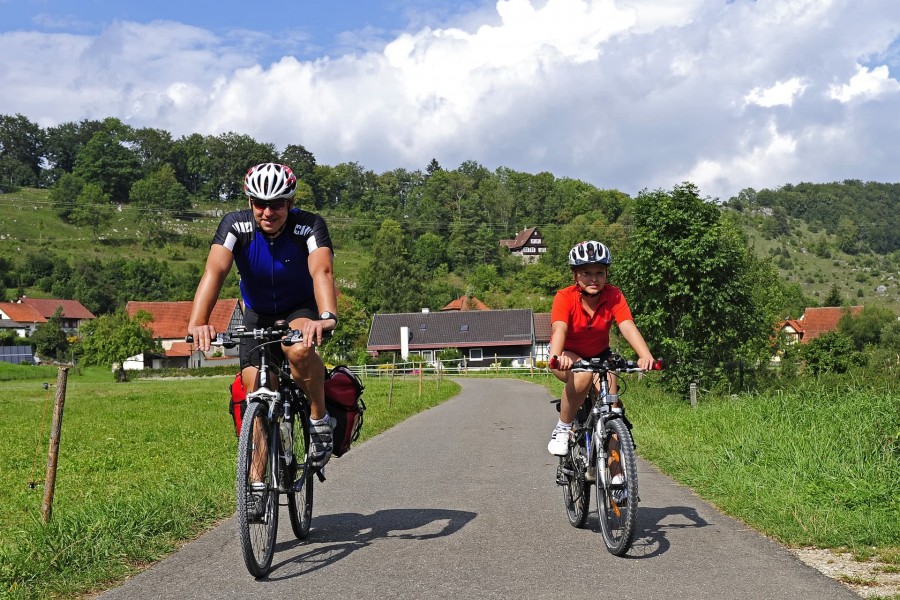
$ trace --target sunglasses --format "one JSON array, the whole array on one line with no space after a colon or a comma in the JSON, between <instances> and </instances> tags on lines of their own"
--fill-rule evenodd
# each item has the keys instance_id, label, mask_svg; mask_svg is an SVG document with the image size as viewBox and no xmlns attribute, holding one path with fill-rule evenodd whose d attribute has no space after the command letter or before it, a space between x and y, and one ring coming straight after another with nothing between
<instances>
[{"instance_id":1,"label":"sunglasses","mask_svg":"<svg viewBox=\"0 0 900 600\"><path fill-rule=\"evenodd\" d=\"M263 211L267 208L273 211L279 211L284 209L288 201L283 200L269 201L265 201L257 199L251 199L250 201L253 207L258 210Z\"/></svg>"}]
</instances>

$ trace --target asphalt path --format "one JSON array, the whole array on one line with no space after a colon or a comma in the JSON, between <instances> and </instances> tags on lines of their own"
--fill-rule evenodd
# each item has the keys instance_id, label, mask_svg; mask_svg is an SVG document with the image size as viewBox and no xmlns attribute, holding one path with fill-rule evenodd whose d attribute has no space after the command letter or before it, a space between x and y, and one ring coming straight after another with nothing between
<instances>
[{"instance_id":1,"label":"asphalt path","mask_svg":"<svg viewBox=\"0 0 900 600\"><path fill-rule=\"evenodd\" d=\"M294 537L284 508L271 575L258 581L248 574L241 557L234 518L228 519L171 556L100 596L103 600L173 598L431 599L533 598L578 599L775 599L858 600L859 596L795 558L789 551L717 510L643 460L638 463L641 502L635 545L627 557L614 557L605 550L595 510L584 529L571 528L565 515L561 490L555 484L556 459L547 453L546 444L557 417L545 388L518 380L462 379L462 392L444 404L419 414L333 460L326 469L327 482L316 484L311 535L303 542ZM634 431L640 445L640 423Z\"/></svg>"}]
</instances>

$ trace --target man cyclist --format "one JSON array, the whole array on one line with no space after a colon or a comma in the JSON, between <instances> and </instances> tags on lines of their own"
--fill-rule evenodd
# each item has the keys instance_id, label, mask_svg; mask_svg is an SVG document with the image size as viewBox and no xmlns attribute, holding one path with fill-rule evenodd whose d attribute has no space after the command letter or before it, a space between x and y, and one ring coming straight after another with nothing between
<instances>
[{"instance_id":1,"label":"man cyclist","mask_svg":"<svg viewBox=\"0 0 900 600\"><path fill-rule=\"evenodd\" d=\"M248 197L248 208L226 214L222 219L213 238L204 273L195 294L188 330L200 350L208 352L217 332L208 320L233 263L237 264L244 307L244 324L247 329L269 327L282 318L303 334L303 343L280 347L290 363L292 377L309 398L311 406L311 462L314 467L325 466L333 450L333 419L327 415L324 400L325 366L314 348L323 341L323 333L337 327L336 294L333 275L333 249L326 223L321 216L293 207L297 179L288 166L274 163L263 163L250 168L244 179L244 190ZM258 343L248 342L240 344L240 362L243 382L248 391L255 389L257 368L250 366L250 353Z\"/></svg>"},{"instance_id":2,"label":"man cyclist","mask_svg":"<svg viewBox=\"0 0 900 600\"><path fill-rule=\"evenodd\" d=\"M552 433L547 449L551 454L563 456L567 453L572 424L578 409L585 398L592 380L592 373L571 371L573 363L583 358L606 357L609 353L609 334L613 319L617 323L619 331L638 355L638 366L645 371L652 368L654 358L635 324L625 298L618 288L606 283L611 257L609 249L598 241L584 241L574 246L569 252L568 263L574 276L574 284L558 291L554 299L551 311L551 324L550 355L558 357L553 374L566 384L561 399L559 420ZM616 394L615 378L610 376L610 393L617 406L622 407Z\"/></svg>"}]
</instances>

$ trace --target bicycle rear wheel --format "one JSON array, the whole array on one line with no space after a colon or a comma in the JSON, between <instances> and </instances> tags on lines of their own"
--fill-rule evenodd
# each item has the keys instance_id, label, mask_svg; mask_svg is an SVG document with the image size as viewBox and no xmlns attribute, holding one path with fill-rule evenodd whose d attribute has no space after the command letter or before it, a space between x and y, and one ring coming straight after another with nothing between
<instances>
[{"instance_id":1,"label":"bicycle rear wheel","mask_svg":"<svg viewBox=\"0 0 900 600\"><path fill-rule=\"evenodd\" d=\"M265 404L250 401L246 410L239 439L237 470L237 522L240 545L248 571L257 578L267 575L270 570L276 540L279 502L277 488L274 481L268 445L271 428Z\"/></svg>"},{"instance_id":2,"label":"bicycle rear wheel","mask_svg":"<svg viewBox=\"0 0 900 600\"><path fill-rule=\"evenodd\" d=\"M300 412L295 415L293 431L294 473L293 484L288 494L288 502L290 518L293 531L298 539L305 539L309 533L312 513L314 489L313 483L314 479L309 466L309 447L310 441L309 420L305 413Z\"/></svg>"},{"instance_id":3,"label":"bicycle rear wheel","mask_svg":"<svg viewBox=\"0 0 900 600\"><path fill-rule=\"evenodd\" d=\"M564 502L568 518L571 525L577 528L583 527L587 519L590 505L590 486L586 479L586 472L588 464L588 456L585 444L585 435L576 435L576 441L570 444L568 455L560 459L561 464L560 469L566 483L562 486Z\"/></svg>"},{"instance_id":4,"label":"bicycle rear wheel","mask_svg":"<svg viewBox=\"0 0 900 600\"><path fill-rule=\"evenodd\" d=\"M620 419L612 419L607 424L607 436L604 443L606 457L612 457L612 463L620 467L625 482L620 485L611 485L612 477L607 459L598 457L596 465L598 476L597 507L605 543L610 553L619 556L626 554L630 548L635 534L639 498L636 462L632 438L624 422ZM618 439L618 448L614 442L613 433ZM598 477L602 469L603 477Z\"/></svg>"}]
</instances>

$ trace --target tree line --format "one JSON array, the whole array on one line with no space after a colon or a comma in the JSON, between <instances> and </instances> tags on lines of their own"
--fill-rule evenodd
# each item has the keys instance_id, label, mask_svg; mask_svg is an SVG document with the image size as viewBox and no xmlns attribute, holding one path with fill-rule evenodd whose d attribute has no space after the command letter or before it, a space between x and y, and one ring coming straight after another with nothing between
<instances>
[{"instance_id":1,"label":"tree line","mask_svg":"<svg viewBox=\"0 0 900 600\"><path fill-rule=\"evenodd\" d=\"M339 357L362 356L369 314L439 308L463 293L476 294L494 308L549 309L555 291L570 283L565 254L575 242L600 238L614 251L611 282L625 289L640 328L661 354L680 366L666 376L679 382L705 375L729 378L729 364L764 365L773 350L772 327L788 305L813 305L781 282L770 260L756 257L733 217L689 182L667 190L643 191L636 197L547 173L527 174L500 167L494 172L471 160L450 171L431 158L424 170L397 169L377 174L356 163L322 166L301 144L290 144L280 154L274 146L234 132L211 137L194 134L176 139L162 129L135 129L114 118L41 128L22 115L0 116L0 180L6 185L48 187L55 212L62 221L103 230L113 205L131 205L147 219L162 215L189 220L197 205L242 206L241 182L248 165L277 160L291 165L299 177L298 200L326 214L337 244L362 248L369 259L358 280L343 288L342 329L334 344ZM0 266L0 292L3 286L35 286L55 297L76 298L100 316L120 312L126 301L191 299L202 265L191 265L176 272L160 259L118 258L71 263L66 257L30 254ZM529 226L540 226L549 250L535 265L524 265L499 246L499 241ZM778 192L746 190L727 204L736 211L786 209ZM207 241L166 231L156 222L156 242L206 246ZM895 203L894 187L876 188L885 204ZM816 214L824 227L839 227L824 209ZM223 293L236 296L234 273ZM883 236L865 244L896 244Z\"/></svg>"}]
</instances>

